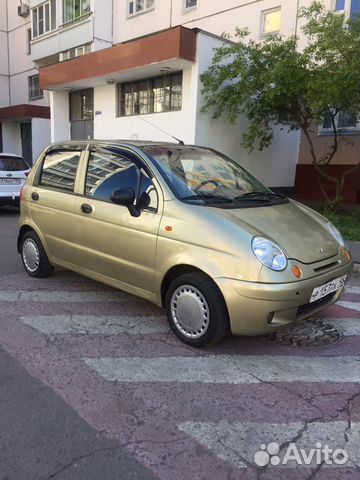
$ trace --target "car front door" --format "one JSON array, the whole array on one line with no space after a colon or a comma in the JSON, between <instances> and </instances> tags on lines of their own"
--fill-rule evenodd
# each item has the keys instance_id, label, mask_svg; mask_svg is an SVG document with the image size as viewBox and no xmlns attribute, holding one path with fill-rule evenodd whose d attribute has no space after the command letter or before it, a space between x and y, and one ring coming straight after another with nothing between
<instances>
[{"instance_id":1,"label":"car front door","mask_svg":"<svg viewBox=\"0 0 360 480\"><path fill-rule=\"evenodd\" d=\"M102 148L90 152L85 178L83 196L79 196L76 201L76 206L78 217L79 242L80 248L78 260L80 266L85 269L121 282L124 289L129 285L151 293L153 287L155 258L158 231L161 218L161 201L158 190L146 169L144 169L135 154L126 150L112 151ZM130 208L113 203L111 197L114 191L125 188L132 188L136 194L134 205L139 215L135 216L130 213ZM148 194L148 202L142 207L137 207L142 193Z\"/></svg>"}]
</instances>

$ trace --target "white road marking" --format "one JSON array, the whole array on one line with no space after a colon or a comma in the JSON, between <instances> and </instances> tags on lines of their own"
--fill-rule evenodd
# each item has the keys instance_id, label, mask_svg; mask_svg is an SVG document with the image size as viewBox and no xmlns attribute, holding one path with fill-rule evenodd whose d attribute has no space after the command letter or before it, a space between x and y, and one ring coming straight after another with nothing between
<instances>
[{"instance_id":1,"label":"white road marking","mask_svg":"<svg viewBox=\"0 0 360 480\"><path fill-rule=\"evenodd\" d=\"M142 317L120 315L116 316L73 315L55 315L51 316L41 315L39 316L23 316L19 319L27 325L43 333L50 335L62 334L79 335L120 335L124 334L133 335L141 335L161 333L165 333L169 331L169 327L166 322L165 317L158 316Z\"/></svg>"},{"instance_id":2,"label":"white road marking","mask_svg":"<svg viewBox=\"0 0 360 480\"><path fill-rule=\"evenodd\" d=\"M346 286L345 291L346 289L346 293L353 294L360 294L360 287L358 286Z\"/></svg>"},{"instance_id":3,"label":"white road marking","mask_svg":"<svg viewBox=\"0 0 360 480\"><path fill-rule=\"evenodd\" d=\"M317 455L321 455L323 460L325 455L317 452L327 445L331 450L345 449L349 460L342 466L335 463L323 466L331 468L352 467L360 465L360 451L358 447L360 440L360 423L351 423L350 428L347 421L321 422L309 423L306 428L303 422L285 424L257 423L244 422L240 423L229 423L225 421L217 422L185 422L177 426L179 429L193 438L221 459L229 462L237 468L256 467L254 455L261 450L261 445L267 445L275 441L278 445L286 444L277 455L280 460L279 465L268 464L268 469L289 468L315 467L317 459ZM288 445L303 429L302 435L294 444L302 460L301 448L309 456L311 448L315 450L311 465L306 465L303 461L300 465L294 460L288 460L284 465L285 456ZM320 449L316 447L317 441L321 444ZM349 439L346 443L344 432Z\"/></svg>"},{"instance_id":4,"label":"white road marking","mask_svg":"<svg viewBox=\"0 0 360 480\"><path fill-rule=\"evenodd\" d=\"M340 301L339 301L335 304L349 309L351 309L360 312L360 303L358 302Z\"/></svg>"},{"instance_id":5,"label":"white road marking","mask_svg":"<svg viewBox=\"0 0 360 480\"><path fill-rule=\"evenodd\" d=\"M128 358L85 358L84 360L87 365L109 381L128 382L168 382L191 383L239 384L267 382L355 382L359 382L359 358L350 356L338 357L310 357L258 355L246 356L217 355L217 356L188 357Z\"/></svg>"},{"instance_id":6,"label":"white road marking","mask_svg":"<svg viewBox=\"0 0 360 480\"><path fill-rule=\"evenodd\" d=\"M117 302L124 303L128 300L123 297L121 293L115 293L104 291L46 291L42 290L32 291L14 291L0 290L0 301L5 302L24 302L47 303L58 303L102 302Z\"/></svg>"},{"instance_id":7,"label":"white road marking","mask_svg":"<svg viewBox=\"0 0 360 480\"><path fill-rule=\"evenodd\" d=\"M323 319L328 323L330 323L335 325L341 329L343 333L344 336L360 336L360 319L354 318L326 318L328 319Z\"/></svg>"}]
</instances>

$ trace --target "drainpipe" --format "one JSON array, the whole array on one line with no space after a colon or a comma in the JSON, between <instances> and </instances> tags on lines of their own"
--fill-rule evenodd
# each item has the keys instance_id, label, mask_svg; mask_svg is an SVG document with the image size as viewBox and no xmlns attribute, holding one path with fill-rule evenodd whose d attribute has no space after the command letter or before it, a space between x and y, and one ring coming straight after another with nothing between
<instances>
[{"instance_id":1,"label":"drainpipe","mask_svg":"<svg viewBox=\"0 0 360 480\"><path fill-rule=\"evenodd\" d=\"M300 0L297 0L296 12L295 27L295 36L297 36L298 25L299 15L299 6Z\"/></svg>"}]
</instances>

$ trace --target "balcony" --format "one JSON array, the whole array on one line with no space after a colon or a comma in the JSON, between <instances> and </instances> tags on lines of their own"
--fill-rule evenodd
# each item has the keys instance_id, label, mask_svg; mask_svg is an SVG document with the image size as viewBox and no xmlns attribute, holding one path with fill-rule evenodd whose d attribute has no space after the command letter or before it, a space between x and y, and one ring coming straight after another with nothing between
<instances>
[{"instance_id":1,"label":"balcony","mask_svg":"<svg viewBox=\"0 0 360 480\"><path fill-rule=\"evenodd\" d=\"M92 44L94 50L108 47L112 45L112 0L67 0L31 0L30 4L32 15L32 33L31 52L32 60L40 66L58 63L60 52L68 52L79 47Z\"/></svg>"},{"instance_id":2,"label":"balcony","mask_svg":"<svg viewBox=\"0 0 360 480\"><path fill-rule=\"evenodd\" d=\"M54 63L58 60L58 53L65 51L93 42L94 38L93 18L91 14L86 14L74 21L67 22L56 29L34 39L31 44L31 56L33 61L39 64L43 64L46 59L56 56L57 59Z\"/></svg>"}]
</instances>

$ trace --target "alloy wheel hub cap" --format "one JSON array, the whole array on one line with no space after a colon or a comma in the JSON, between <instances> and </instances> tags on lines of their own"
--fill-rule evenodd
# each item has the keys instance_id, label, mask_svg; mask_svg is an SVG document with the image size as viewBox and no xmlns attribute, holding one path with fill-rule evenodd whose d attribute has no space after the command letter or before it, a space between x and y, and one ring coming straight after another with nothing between
<instances>
[{"instance_id":1,"label":"alloy wheel hub cap","mask_svg":"<svg viewBox=\"0 0 360 480\"><path fill-rule=\"evenodd\" d=\"M171 315L177 329L187 338L196 339L200 338L205 334L208 329L210 320L210 313L209 308L204 296L202 294L197 288L189 285L183 285L175 290L171 299Z\"/></svg>"},{"instance_id":2,"label":"alloy wheel hub cap","mask_svg":"<svg viewBox=\"0 0 360 480\"><path fill-rule=\"evenodd\" d=\"M40 256L37 244L31 239L29 238L24 241L22 253L24 263L27 269L30 273L34 273L39 268L40 260Z\"/></svg>"}]
</instances>

